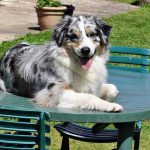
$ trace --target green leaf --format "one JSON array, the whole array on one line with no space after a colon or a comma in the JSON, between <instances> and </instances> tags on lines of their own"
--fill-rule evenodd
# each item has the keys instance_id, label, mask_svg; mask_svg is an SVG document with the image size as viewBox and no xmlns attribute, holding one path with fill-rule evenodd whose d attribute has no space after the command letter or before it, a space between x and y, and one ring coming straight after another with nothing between
<instances>
[{"instance_id":1,"label":"green leaf","mask_svg":"<svg viewBox=\"0 0 150 150\"><path fill-rule=\"evenodd\" d=\"M46 7L60 7L62 3L58 0L38 0L37 3L37 7L41 8Z\"/></svg>"}]
</instances>

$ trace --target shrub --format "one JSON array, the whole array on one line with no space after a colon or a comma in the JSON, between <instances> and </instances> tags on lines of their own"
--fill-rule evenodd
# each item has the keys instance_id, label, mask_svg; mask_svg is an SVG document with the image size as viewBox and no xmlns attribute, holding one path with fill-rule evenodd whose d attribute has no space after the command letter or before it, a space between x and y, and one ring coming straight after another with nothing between
<instances>
[{"instance_id":1,"label":"shrub","mask_svg":"<svg viewBox=\"0 0 150 150\"><path fill-rule=\"evenodd\" d=\"M57 7L61 6L61 2L58 0L37 0L37 6L38 8L49 7Z\"/></svg>"}]
</instances>

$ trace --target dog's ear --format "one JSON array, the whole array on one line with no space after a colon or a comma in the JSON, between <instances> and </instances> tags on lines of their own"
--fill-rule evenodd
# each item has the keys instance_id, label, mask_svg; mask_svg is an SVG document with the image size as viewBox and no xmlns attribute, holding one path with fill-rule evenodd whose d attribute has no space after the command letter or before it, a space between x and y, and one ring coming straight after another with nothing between
<instances>
[{"instance_id":1,"label":"dog's ear","mask_svg":"<svg viewBox=\"0 0 150 150\"><path fill-rule=\"evenodd\" d=\"M101 20L99 18L95 17L94 20L96 24L98 32L99 32L100 37L102 44L107 45L108 45L108 40L110 33L110 32L112 28L112 26L108 25Z\"/></svg>"},{"instance_id":2,"label":"dog's ear","mask_svg":"<svg viewBox=\"0 0 150 150\"><path fill-rule=\"evenodd\" d=\"M54 30L52 38L53 38L53 41L54 39L59 47L61 46L64 39L68 31L68 28L72 20L73 19L69 16L65 16L61 23L57 25L56 26Z\"/></svg>"}]
</instances>

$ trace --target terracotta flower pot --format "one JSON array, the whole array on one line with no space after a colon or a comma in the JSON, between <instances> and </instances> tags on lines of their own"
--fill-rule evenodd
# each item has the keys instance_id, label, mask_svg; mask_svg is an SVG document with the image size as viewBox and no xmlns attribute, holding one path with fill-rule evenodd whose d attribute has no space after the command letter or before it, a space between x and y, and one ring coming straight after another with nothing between
<instances>
[{"instance_id":1,"label":"terracotta flower pot","mask_svg":"<svg viewBox=\"0 0 150 150\"><path fill-rule=\"evenodd\" d=\"M35 7L37 14L38 19L38 23L40 27L40 30L46 30L51 28L55 28L53 27L60 22L60 21L64 16L64 15L68 14L66 15L72 15L73 13L74 8L72 5L72 9L66 5L64 5L60 7L47 7L39 8Z\"/></svg>"}]
</instances>

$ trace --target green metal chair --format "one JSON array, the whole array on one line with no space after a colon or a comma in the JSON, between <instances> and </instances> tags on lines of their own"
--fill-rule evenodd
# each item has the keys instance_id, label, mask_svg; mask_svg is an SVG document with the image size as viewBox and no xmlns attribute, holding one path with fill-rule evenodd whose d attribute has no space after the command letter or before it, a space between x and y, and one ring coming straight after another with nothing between
<instances>
[{"instance_id":1,"label":"green metal chair","mask_svg":"<svg viewBox=\"0 0 150 150\"><path fill-rule=\"evenodd\" d=\"M108 124L102 124L100 123L96 124L91 128L89 128L77 125L78 124L70 123L67 122L62 124L58 124L55 126L56 130L60 133L62 137L62 141L61 150L69 150L69 138L81 141L91 142L100 143L106 143L117 142L118 138L118 129L109 130L104 128L108 126ZM108 68L112 68L117 70L115 71L119 71L119 69L123 70L130 71L145 73L149 73L150 69L150 51L149 49L139 48L135 48L119 46L112 46L108 49L110 49L111 54L108 65ZM135 129L133 133L134 145L134 150L139 150L139 146L141 127L141 122L137 122L135 126ZM116 127L117 129L117 125L115 125Z\"/></svg>"},{"instance_id":2,"label":"green metal chair","mask_svg":"<svg viewBox=\"0 0 150 150\"><path fill-rule=\"evenodd\" d=\"M150 51L149 49L139 48L126 47L120 46L112 46L108 49L110 49L111 54L108 65L109 68L125 70L130 71L145 73L149 73L150 71Z\"/></svg>"},{"instance_id":3,"label":"green metal chair","mask_svg":"<svg viewBox=\"0 0 150 150\"><path fill-rule=\"evenodd\" d=\"M51 145L50 144L50 139L45 134L50 132L50 127L46 123L47 120L49 120L49 114L41 111L35 110L35 108L31 106L28 106L28 99L10 94L0 93L0 102L4 104L4 108L1 104L0 111L0 149L3 150L45 150L47 146ZM19 105L25 106L24 107L25 109L19 109ZM13 101L11 105L8 101L11 100ZM7 103L8 103L8 107L5 107ZM15 103L15 100L16 100L17 103ZM18 103L19 101L21 103L19 104Z\"/></svg>"}]
</instances>

